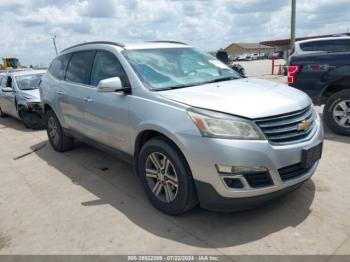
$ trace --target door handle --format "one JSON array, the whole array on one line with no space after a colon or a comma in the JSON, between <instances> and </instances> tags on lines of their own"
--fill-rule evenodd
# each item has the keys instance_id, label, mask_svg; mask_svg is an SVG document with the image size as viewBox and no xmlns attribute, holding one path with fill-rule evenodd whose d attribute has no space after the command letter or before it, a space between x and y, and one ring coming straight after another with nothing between
<instances>
[{"instance_id":1,"label":"door handle","mask_svg":"<svg viewBox=\"0 0 350 262\"><path fill-rule=\"evenodd\" d=\"M86 97L82 99L86 102L91 102L94 100L90 97Z\"/></svg>"},{"instance_id":2,"label":"door handle","mask_svg":"<svg viewBox=\"0 0 350 262\"><path fill-rule=\"evenodd\" d=\"M62 90L58 90L57 93L58 94L63 94L63 91Z\"/></svg>"}]
</instances>

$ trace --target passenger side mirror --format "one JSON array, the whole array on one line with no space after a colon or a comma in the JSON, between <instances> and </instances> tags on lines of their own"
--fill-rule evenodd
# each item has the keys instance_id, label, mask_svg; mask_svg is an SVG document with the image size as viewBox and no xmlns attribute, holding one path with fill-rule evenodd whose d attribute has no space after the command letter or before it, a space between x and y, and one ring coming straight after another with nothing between
<instances>
[{"instance_id":1,"label":"passenger side mirror","mask_svg":"<svg viewBox=\"0 0 350 262\"><path fill-rule=\"evenodd\" d=\"M7 93L11 92L15 92L14 91L11 87L5 87L1 89L3 93L4 92L8 92Z\"/></svg>"},{"instance_id":2,"label":"passenger side mirror","mask_svg":"<svg viewBox=\"0 0 350 262\"><path fill-rule=\"evenodd\" d=\"M110 78L104 79L100 81L97 88L98 92L103 92L101 93L110 92L126 92L126 93L130 92L131 88L129 87L123 87L122 83L119 77L114 77Z\"/></svg>"}]
</instances>

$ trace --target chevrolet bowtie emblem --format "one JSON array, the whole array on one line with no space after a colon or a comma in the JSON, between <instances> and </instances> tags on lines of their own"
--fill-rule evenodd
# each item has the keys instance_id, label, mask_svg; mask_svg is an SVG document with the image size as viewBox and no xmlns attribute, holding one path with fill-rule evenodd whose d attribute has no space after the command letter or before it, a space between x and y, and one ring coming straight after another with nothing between
<instances>
[{"instance_id":1,"label":"chevrolet bowtie emblem","mask_svg":"<svg viewBox=\"0 0 350 262\"><path fill-rule=\"evenodd\" d=\"M311 122L307 120L302 121L304 122L299 123L297 129L298 127L298 131L305 131L309 129L311 125Z\"/></svg>"}]
</instances>

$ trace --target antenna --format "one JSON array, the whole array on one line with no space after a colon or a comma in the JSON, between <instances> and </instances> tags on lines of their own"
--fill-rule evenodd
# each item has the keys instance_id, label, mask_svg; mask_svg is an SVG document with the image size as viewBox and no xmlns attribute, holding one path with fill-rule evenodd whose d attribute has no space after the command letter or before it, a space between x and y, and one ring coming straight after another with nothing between
<instances>
[{"instance_id":1,"label":"antenna","mask_svg":"<svg viewBox=\"0 0 350 262\"><path fill-rule=\"evenodd\" d=\"M56 44L56 35L55 35L52 37L55 50L56 54L57 56L58 54L58 52Z\"/></svg>"}]
</instances>

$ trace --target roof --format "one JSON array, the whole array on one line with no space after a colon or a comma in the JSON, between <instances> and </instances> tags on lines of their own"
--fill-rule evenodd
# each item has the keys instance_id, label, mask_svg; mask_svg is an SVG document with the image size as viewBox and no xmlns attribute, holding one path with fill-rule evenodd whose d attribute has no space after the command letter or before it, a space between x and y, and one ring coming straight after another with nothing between
<instances>
[{"instance_id":1,"label":"roof","mask_svg":"<svg viewBox=\"0 0 350 262\"><path fill-rule=\"evenodd\" d=\"M9 75L14 76L30 75L37 74L42 74L46 73L46 70L30 70L24 71L26 70L22 70L20 71L13 71L8 73Z\"/></svg>"},{"instance_id":2,"label":"roof","mask_svg":"<svg viewBox=\"0 0 350 262\"><path fill-rule=\"evenodd\" d=\"M60 52L61 54L72 49L89 46L90 45L112 45L122 49L132 50L133 49L142 49L163 48L168 48L185 47L189 47L187 44L175 41L164 41L158 40L160 41L152 41L146 42L132 43L124 44L116 42L101 41L89 42L83 43L69 47L65 49Z\"/></svg>"},{"instance_id":3,"label":"roof","mask_svg":"<svg viewBox=\"0 0 350 262\"><path fill-rule=\"evenodd\" d=\"M138 43L133 43L125 44L125 46L124 48L128 50L139 49L143 49L162 48L178 48L191 47L188 45L183 43L175 42L142 42Z\"/></svg>"},{"instance_id":4,"label":"roof","mask_svg":"<svg viewBox=\"0 0 350 262\"><path fill-rule=\"evenodd\" d=\"M226 49L227 49L233 45L235 45L239 46L244 49L271 49L271 47L269 46L263 45L259 43L231 43L230 45L225 48Z\"/></svg>"},{"instance_id":5,"label":"roof","mask_svg":"<svg viewBox=\"0 0 350 262\"><path fill-rule=\"evenodd\" d=\"M277 46L286 46L290 45L290 38L286 39L283 39L267 41L260 42L260 44L270 46L272 47ZM323 38L328 37L345 36L350 36L350 33L345 33L343 34L323 35L315 36L302 37L296 38L296 41L300 41L310 39Z\"/></svg>"},{"instance_id":6,"label":"roof","mask_svg":"<svg viewBox=\"0 0 350 262\"><path fill-rule=\"evenodd\" d=\"M332 37L316 38L309 39L298 41L296 42L300 43L304 43L316 41L322 41L331 40L335 40L350 39L350 37L349 36L345 36L343 37Z\"/></svg>"}]
</instances>

